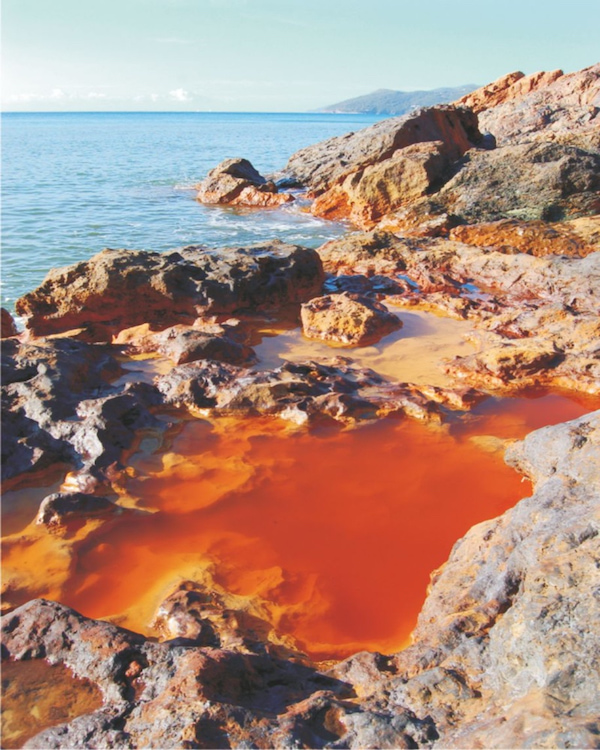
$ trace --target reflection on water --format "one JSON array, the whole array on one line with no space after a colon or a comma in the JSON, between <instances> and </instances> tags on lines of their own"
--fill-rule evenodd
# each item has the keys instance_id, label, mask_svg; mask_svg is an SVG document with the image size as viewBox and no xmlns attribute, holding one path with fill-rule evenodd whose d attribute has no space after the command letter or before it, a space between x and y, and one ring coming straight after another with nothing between
<instances>
[{"instance_id":1,"label":"reflection on water","mask_svg":"<svg viewBox=\"0 0 600 750\"><path fill-rule=\"evenodd\" d=\"M42 660L18 661L2 661L2 692L3 698L1 706L2 726L1 735L3 748L19 748L29 739L45 729L70 721L79 716L96 710L102 706L102 696L100 690L91 682L76 678L64 665L50 665Z\"/></svg>"}]
</instances>

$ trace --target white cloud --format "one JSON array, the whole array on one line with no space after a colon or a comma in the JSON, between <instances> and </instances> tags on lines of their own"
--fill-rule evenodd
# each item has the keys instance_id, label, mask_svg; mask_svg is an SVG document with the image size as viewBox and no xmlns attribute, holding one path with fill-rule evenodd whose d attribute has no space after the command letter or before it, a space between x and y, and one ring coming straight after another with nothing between
<instances>
[{"instance_id":1,"label":"white cloud","mask_svg":"<svg viewBox=\"0 0 600 750\"><path fill-rule=\"evenodd\" d=\"M62 99L66 97L65 93L62 89L58 88L53 88L49 96L46 98L53 99Z\"/></svg>"},{"instance_id":2,"label":"white cloud","mask_svg":"<svg viewBox=\"0 0 600 750\"><path fill-rule=\"evenodd\" d=\"M102 99L106 98L107 94L93 91L86 93L85 98L90 99Z\"/></svg>"},{"instance_id":3,"label":"white cloud","mask_svg":"<svg viewBox=\"0 0 600 750\"><path fill-rule=\"evenodd\" d=\"M192 98L187 91L182 88L177 88L179 89L172 90L168 93L173 100L181 102L186 102L191 101Z\"/></svg>"}]
</instances>

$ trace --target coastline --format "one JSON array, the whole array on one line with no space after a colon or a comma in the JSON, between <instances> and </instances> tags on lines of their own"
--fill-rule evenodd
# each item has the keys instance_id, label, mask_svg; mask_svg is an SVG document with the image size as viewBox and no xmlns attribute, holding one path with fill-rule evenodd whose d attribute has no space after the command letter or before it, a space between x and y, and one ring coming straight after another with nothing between
<instances>
[{"instance_id":1,"label":"coastline","mask_svg":"<svg viewBox=\"0 0 600 750\"><path fill-rule=\"evenodd\" d=\"M597 698L592 665L600 647L588 625L597 618L593 597L600 424L597 294L600 266L597 196L597 122L588 100L591 80L600 81L600 66L568 76L508 77L449 106L424 110L298 151L276 184L239 162L214 169L199 187L199 200L240 206L274 205L294 181L306 191L314 216L353 221L358 229L313 249L278 241L218 251L192 246L170 252L108 250L68 268L51 271L42 285L16 302L27 331L4 339L7 480L36 486L36 472L65 467L28 530L18 523L8 548L23 560L4 583L9 612L3 616L3 654L17 661L47 658L100 687L105 705L37 736L48 748L92 742L114 746L229 746L373 747L490 745L518 747L525 737L546 746L592 744ZM327 607L313 581L293 577L277 559L235 575L202 557L169 571L174 588L156 609L150 632L135 634L112 623L87 617L58 602L76 566L83 564L102 589L98 571L118 549L111 534L133 535L159 507L144 503L144 484L162 473L166 518L179 502L209 507L238 490L243 499L249 468L264 465L259 482L284 481L295 457L280 461L267 427L252 434L252 419L300 432L312 446L293 483L315 468L330 435L361 435L361 425L398 425L418 446L421 435L430 434L453 463L460 430L472 453L446 487L485 464L488 480L501 455L533 484L533 493L490 521L485 514L454 546L446 563L434 573L410 646L390 656L364 650L352 656L324 652L328 663L310 660L285 626L310 606ZM443 364L443 378L405 381L354 356L362 345L376 364L402 337L402 315L418 315L436 332L435 316L467 325L470 345ZM513 433L506 421L482 418L478 405L517 401L510 423L532 392L564 400L545 402L532 418L549 424L531 433L525 420ZM40 582L27 570L26 546L35 538L39 563L48 566L43 598L27 601ZM196 419L201 435L179 451L176 423ZM304 330L302 343L285 344L281 331ZM539 111L552 105L554 114L546 130L540 126ZM289 611L277 609L295 586L300 592ZM240 536L220 546L243 544L259 559L261 552ZM201 482L187 502L183 487L195 476ZM487 197L491 180L503 180L492 201ZM358 465L365 447L344 459ZM491 486L501 488L506 475L499 471ZM428 444L423 448L407 458L415 466ZM270 337L275 350L261 366ZM377 515L373 497L362 512ZM384 555L376 543L365 556ZM483 121L496 143L478 129ZM196 469L188 460L199 447Z\"/></svg>"}]
</instances>

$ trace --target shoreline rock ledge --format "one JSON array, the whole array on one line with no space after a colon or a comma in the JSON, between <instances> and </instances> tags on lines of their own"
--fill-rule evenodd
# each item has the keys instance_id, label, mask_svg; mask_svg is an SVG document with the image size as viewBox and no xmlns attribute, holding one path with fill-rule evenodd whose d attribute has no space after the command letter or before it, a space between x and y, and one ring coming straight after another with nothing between
<instances>
[{"instance_id":1,"label":"shoreline rock ledge","mask_svg":"<svg viewBox=\"0 0 600 750\"><path fill-rule=\"evenodd\" d=\"M160 643L106 622L89 619L58 603L33 599L2 618L2 658L19 661L43 659L65 666L100 687L105 698L102 708L42 732L27 742L25 747L165 747L426 748L597 747L600 734L598 664L600 657L600 638L593 627L600 619L597 564L600 557L600 411L567 423L538 430L510 448L506 459L534 482L534 492L500 517L475 526L456 544L447 563L433 574L430 589L409 648L392 656L362 652L332 666L314 664L293 649L255 641L258 630L244 636L243 621L196 585L184 584L158 610L165 618L175 606L177 630L187 634Z\"/></svg>"}]
</instances>

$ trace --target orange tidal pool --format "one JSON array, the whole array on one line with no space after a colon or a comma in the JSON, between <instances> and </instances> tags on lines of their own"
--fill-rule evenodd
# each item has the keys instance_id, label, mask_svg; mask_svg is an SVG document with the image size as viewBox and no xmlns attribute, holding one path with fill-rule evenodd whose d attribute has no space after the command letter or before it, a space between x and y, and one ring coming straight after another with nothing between
<instances>
[{"instance_id":1,"label":"orange tidal pool","mask_svg":"<svg viewBox=\"0 0 600 750\"><path fill-rule=\"evenodd\" d=\"M62 601L92 617L104 617L122 613L121 624L146 633L154 611L173 583L194 576L195 567L210 560L212 578L230 592L270 603L270 618L280 633L293 635L308 654L316 658L340 658L360 649L391 651L405 646L423 601L431 572L446 560L453 544L474 524L502 513L531 489L516 472L505 465L500 452L475 435L518 436L547 421L554 408L560 421L567 413L586 411L563 399L550 397L536 401L507 402L490 416L484 412L452 434L410 421L389 420L353 431L295 432L280 422L266 419L186 423L167 455L138 458L137 465L150 477L132 481L130 490L152 512L98 533L78 550L76 567Z\"/></svg>"},{"instance_id":2,"label":"orange tidal pool","mask_svg":"<svg viewBox=\"0 0 600 750\"><path fill-rule=\"evenodd\" d=\"M541 398L488 400L467 417L440 430L409 420L389 419L353 430L326 427L309 431L269 418L194 420L185 422L165 452L152 453L143 446L130 462L136 471L119 502L139 509L105 523L94 521L83 529L56 535L31 522L5 539L4 576L16 604L38 595L56 599L93 618L110 618L127 628L156 636L151 623L161 602L182 580L209 581L235 600L227 606L245 608L269 622L280 636L289 636L314 659L336 659L364 649L392 652L406 645L424 599L431 572L446 560L454 543L475 524L498 515L530 493L530 484L502 461L503 439L517 438L542 425L571 419L590 410L588 406L560 396L547 395Z\"/></svg>"}]
</instances>

